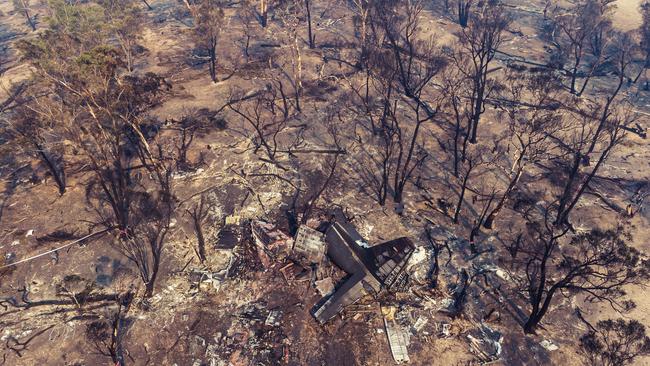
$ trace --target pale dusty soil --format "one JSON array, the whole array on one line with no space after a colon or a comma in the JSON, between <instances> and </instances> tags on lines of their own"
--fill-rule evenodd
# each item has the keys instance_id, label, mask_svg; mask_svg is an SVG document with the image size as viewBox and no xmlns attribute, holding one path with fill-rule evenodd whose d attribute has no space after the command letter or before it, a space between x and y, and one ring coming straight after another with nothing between
<instances>
[{"instance_id":1,"label":"pale dusty soil","mask_svg":"<svg viewBox=\"0 0 650 366\"><path fill-rule=\"evenodd\" d=\"M208 340L228 328L238 305L264 300L272 305L304 300L304 308L289 310L283 329L294 342L305 342L291 350L294 364L386 365L392 363L383 334L376 334L377 319L362 323L338 323L324 329L315 325L307 311L318 298L312 292L304 296L304 285L286 286L277 272L256 273L253 279L228 284L218 292L207 292L195 297L186 296L187 275L178 272L192 255L194 237L186 217L179 217L179 231L171 237L155 304L152 312L134 311L134 324L128 335L136 365L144 364L148 355L155 364L189 364L203 351L196 351L191 337L199 336ZM163 73L174 83L173 95L152 114L162 120L178 118L192 108L219 109L232 89L249 90L261 83L257 76L240 75L216 84L210 82L204 66L189 66L187 60L191 47L187 27L174 20L159 24L147 19L141 42L148 50L138 70ZM68 194L54 200L52 182L33 185L27 182L29 174L23 173L18 187L4 179L4 209L0 224L0 253L13 252L20 258L35 254L57 243L40 245L24 235L33 228L37 237L64 227L79 226L80 232L87 228L78 219L92 219L92 213L84 206L81 180L71 179ZM568 303L558 300L539 337L524 337L514 320L504 311L502 320L491 325L510 332L504 338L506 365L577 365L576 340L585 328L573 314L573 306L580 305L589 321L615 316L609 308L578 302ZM355 224L370 241L384 240L399 235L416 234L424 223L420 215L422 211L460 236L467 235L465 227L452 227L447 217L428 212L414 186L408 192L407 214L402 218L392 214L390 208L380 209L355 174L359 163L351 159L342 165L344 176L325 197L328 202L347 205L357 217ZM0 278L0 287L4 295L25 283L32 284L32 298L53 297L53 285L65 274L74 273L84 278L97 279L100 257L121 260L104 239L60 253L59 264L54 264L49 257L21 267L9 276ZM212 133L196 140L190 159L203 152L207 163L202 172L175 179L181 200L214 184L233 185L229 166L244 167L256 159L250 152L238 155L223 146L231 144L242 150L246 144L245 135L250 134L234 116L227 115L232 130ZM80 361L90 364L103 364L107 359L84 351L89 346L82 340L83 322L62 323L43 314L35 314L28 322L8 327L7 332L39 329L42 324L57 324L45 337L39 337L22 359L11 355L10 361L17 365L47 364L62 365ZM416 339L411 350L414 365L463 365L471 359L462 330L474 326L466 320L453 321L455 339ZM602 176L616 176L635 181L650 181L650 147L648 141L632 136L627 144L615 152L601 172ZM524 37L508 34L503 50L538 62L544 59L532 14L520 12L513 30L524 32ZM587 197L573 214L579 227L610 223L613 213L593 197ZM427 11L424 30L443 43L450 42L457 27L450 19L438 17ZM222 42L225 53L221 75L241 64L242 54L235 46L238 35L233 27ZM649 215L647 211L631 220L636 246L650 252ZM650 299L645 289L634 288L629 293L639 306L629 316L640 320L650 328ZM219 190L222 202L210 226L211 233L218 228L218 220L244 198L241 192L231 193L224 188ZM267 208L279 209L290 190L273 181L262 187ZM446 185L438 167L427 167L431 173L430 189L436 197L456 195ZM134 269L123 263L124 273L110 273L114 280L108 289L117 290L129 287L128 272ZM631 23L621 14L635 15L634 1L620 1L616 23L623 27ZM314 78L320 56L305 51L306 78ZM0 21L27 32L15 14L10 14L6 1L0 7L5 14ZM559 351L547 353L538 345L541 339L551 339L561 347ZM240 212L251 216L260 215L261 208L250 199ZM3 82L27 77L26 69L19 67L4 76ZM488 112L483 126L489 126L485 138L501 129ZM331 61L325 72L338 75L350 70ZM484 236L504 234L510 222L507 213L498 222L499 231ZM163 1L154 1L155 15L165 13L172 5ZM622 204L631 192L608 192L615 203ZM340 30L334 28L321 41L339 40ZM450 322L444 315L434 314L431 322ZM488 303L487 296L475 296L476 305ZM540 2L525 2L526 7L540 7ZM339 91L333 92L334 99L345 97ZM428 147L435 149L435 141L427 141ZM440 133L440 129L433 127L427 132ZM648 359L639 361L638 365L648 365Z\"/></svg>"},{"instance_id":2,"label":"pale dusty soil","mask_svg":"<svg viewBox=\"0 0 650 366\"><path fill-rule=\"evenodd\" d=\"M640 13L638 7L642 2L644 0L617 0L615 3L617 7L616 11L614 15L614 22L615 26L624 31L632 30L636 28L640 25L642 21Z\"/></svg>"}]
</instances>

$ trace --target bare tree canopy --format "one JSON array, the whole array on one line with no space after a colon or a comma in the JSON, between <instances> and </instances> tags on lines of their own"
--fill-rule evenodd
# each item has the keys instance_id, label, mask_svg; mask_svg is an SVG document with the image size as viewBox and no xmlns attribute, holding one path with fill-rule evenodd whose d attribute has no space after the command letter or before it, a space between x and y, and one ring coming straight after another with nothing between
<instances>
[{"instance_id":1,"label":"bare tree canopy","mask_svg":"<svg viewBox=\"0 0 650 366\"><path fill-rule=\"evenodd\" d=\"M546 217L543 221L533 221L528 224L528 239L519 252L518 262L521 269L522 287L527 293L530 304L530 312L524 327L526 333L534 332L548 311L556 295L563 295L583 293L594 300L608 302L615 310L624 311L631 309L634 304L621 298L625 295L624 286L631 284L643 284L650 275L650 261L627 243L631 238L620 228L603 231L595 229L586 233L569 235L568 229L557 230Z\"/></svg>"},{"instance_id":2,"label":"bare tree canopy","mask_svg":"<svg viewBox=\"0 0 650 366\"><path fill-rule=\"evenodd\" d=\"M602 366L621 366L633 364L637 357L650 354L650 339L646 334L645 327L639 322L635 320L629 320L619 319L613 320L609 319L607 320L599 321L596 326L580 338L580 346L586 360L586 364Z\"/></svg>"}]
</instances>

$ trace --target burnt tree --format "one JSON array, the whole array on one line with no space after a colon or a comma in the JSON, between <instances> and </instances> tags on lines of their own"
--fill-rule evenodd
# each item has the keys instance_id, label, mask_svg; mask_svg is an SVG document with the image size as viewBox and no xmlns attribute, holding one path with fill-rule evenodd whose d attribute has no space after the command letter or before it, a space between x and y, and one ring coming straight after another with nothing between
<instances>
[{"instance_id":1,"label":"burnt tree","mask_svg":"<svg viewBox=\"0 0 650 366\"><path fill-rule=\"evenodd\" d=\"M123 342L126 331L129 324L128 314L134 295L133 293L129 292L121 295L115 301L115 305L116 309L107 309L107 316L99 320L92 322L86 326L86 337L91 342L98 353L104 356L109 357L114 365L125 366L124 347Z\"/></svg>"},{"instance_id":2,"label":"burnt tree","mask_svg":"<svg viewBox=\"0 0 650 366\"><path fill-rule=\"evenodd\" d=\"M377 28L370 23L373 21L374 17L375 2L371 0L352 0L349 4L351 10L354 14L353 16L354 34L358 44L359 49L359 53L356 65L359 70L367 69L367 61L372 48L373 30Z\"/></svg>"},{"instance_id":3,"label":"burnt tree","mask_svg":"<svg viewBox=\"0 0 650 366\"><path fill-rule=\"evenodd\" d=\"M138 42L142 13L139 5L134 0L102 0L98 2L103 7L107 30L111 34L118 45L126 64L126 68L128 72L133 72L139 47ZM149 8L151 11L151 7L144 1Z\"/></svg>"},{"instance_id":4,"label":"burnt tree","mask_svg":"<svg viewBox=\"0 0 650 366\"><path fill-rule=\"evenodd\" d=\"M306 19L308 32L308 44L310 49L314 49L315 47L315 34L313 34L312 23L311 4L311 0L304 0L304 6L306 15Z\"/></svg>"},{"instance_id":5,"label":"burnt tree","mask_svg":"<svg viewBox=\"0 0 650 366\"><path fill-rule=\"evenodd\" d=\"M639 29L640 35L640 40L639 45L641 50L643 61L643 66L635 78L634 80L635 84L639 79L646 69L650 67L650 2L645 1L640 4L639 9L642 15L642 23ZM646 91L648 86L646 81Z\"/></svg>"},{"instance_id":6,"label":"burnt tree","mask_svg":"<svg viewBox=\"0 0 650 366\"><path fill-rule=\"evenodd\" d=\"M458 224L463 203L464 203L467 190L471 188L470 183L470 176L475 178L485 173L482 171L478 171L478 168L487 164L491 159L489 151L486 148L478 147L467 153L463 162L460 168L460 173L457 179L458 187L458 200L456 204L452 220L454 224Z\"/></svg>"},{"instance_id":7,"label":"burnt tree","mask_svg":"<svg viewBox=\"0 0 650 366\"><path fill-rule=\"evenodd\" d=\"M496 205L485 219L483 226L488 229L493 228L494 221L515 190L523 174L533 165L548 159L552 147L550 134L562 126L562 118L559 101L560 83L550 72L531 73L514 72L508 73L506 80L507 87L500 104L500 114L508 128L506 136L508 142L507 147L502 153L503 159L498 159L502 166L500 170L504 172L507 185L500 194Z\"/></svg>"},{"instance_id":8,"label":"burnt tree","mask_svg":"<svg viewBox=\"0 0 650 366\"><path fill-rule=\"evenodd\" d=\"M539 324L547 313L556 295L573 296L580 293L586 295L589 300L606 302L618 311L625 311L633 307L633 303L622 299L625 294L624 288L628 285L645 283L650 276L650 262L637 250L628 244L630 237L620 227L606 230L594 229L589 232L572 235L568 235L568 228L557 229L549 220L548 211L544 218L529 220L527 225L528 233L524 244L519 248L518 277L522 283L522 288L527 294L530 307L528 318L523 328L526 333L534 333Z\"/></svg>"},{"instance_id":9,"label":"burnt tree","mask_svg":"<svg viewBox=\"0 0 650 366\"><path fill-rule=\"evenodd\" d=\"M598 322L595 327L590 325L591 329L580 338L580 350L585 360L585 365L604 366L618 366L633 365L636 358L650 355L650 337L647 337L645 327L638 320L609 319Z\"/></svg>"},{"instance_id":10,"label":"burnt tree","mask_svg":"<svg viewBox=\"0 0 650 366\"><path fill-rule=\"evenodd\" d=\"M196 237L197 237L197 255L201 263L202 263L207 259L205 247L205 239L203 227L203 223L207 216L208 212L206 205L206 198L205 194L201 194L198 203L194 204L191 209L186 210L190 216Z\"/></svg>"},{"instance_id":11,"label":"burnt tree","mask_svg":"<svg viewBox=\"0 0 650 366\"><path fill-rule=\"evenodd\" d=\"M57 186L59 195L63 195L66 190L66 179L62 131L56 127L57 118L64 118L61 113L56 103L49 103L45 101L38 101L34 98L31 103L23 105L15 109L7 121L7 125L15 143L24 151L30 155L36 157L47 169Z\"/></svg>"},{"instance_id":12,"label":"burnt tree","mask_svg":"<svg viewBox=\"0 0 650 366\"><path fill-rule=\"evenodd\" d=\"M566 168L561 181L563 187L558 199L555 224L560 225L569 224L569 215L589 186L592 180L614 149L624 141L626 133L625 128L639 118L630 105L623 104L612 107L604 122L600 119L603 115L603 107L592 103L588 103L575 112L570 126L568 135L561 142L561 147L568 151L559 159ZM597 147L589 154L592 145ZM596 161L592 168L591 161ZM602 122L602 129L598 129Z\"/></svg>"},{"instance_id":13,"label":"burnt tree","mask_svg":"<svg viewBox=\"0 0 650 366\"><path fill-rule=\"evenodd\" d=\"M462 96L469 105L470 119L469 142L476 143L478 127L481 117L485 110L485 103L496 85L496 81L489 78L490 66L503 39L503 34L510 22L509 16L502 5L488 1L484 3L482 7L476 10L467 27L463 28L459 35L460 42L459 46L460 50L459 54L451 54L455 65L463 74L470 87L467 95Z\"/></svg>"},{"instance_id":14,"label":"burnt tree","mask_svg":"<svg viewBox=\"0 0 650 366\"><path fill-rule=\"evenodd\" d=\"M30 7L29 0L13 0L14 8L16 11L22 13L26 19L32 31L36 31L36 22L35 24L34 18L30 13Z\"/></svg>"},{"instance_id":15,"label":"burnt tree","mask_svg":"<svg viewBox=\"0 0 650 366\"><path fill-rule=\"evenodd\" d=\"M607 34L604 30L611 14L611 0L580 0L571 9L558 8L554 17L556 28L555 45L563 56L568 59L569 67L566 71L570 79L569 88L572 94L581 95L586 88L597 67L603 62L603 49L609 41ZM586 62L588 49L593 43L595 39L597 43L597 51L593 60ZM580 76L583 80L582 85L578 88L577 81Z\"/></svg>"},{"instance_id":16,"label":"burnt tree","mask_svg":"<svg viewBox=\"0 0 650 366\"><path fill-rule=\"evenodd\" d=\"M150 72L141 76L130 75L118 49L104 45L92 47L78 55L71 51L55 52L63 41L74 45L78 40L66 37L52 38L54 33L43 33L42 38L21 45L24 55L31 63L41 81L52 90L64 108L63 113L66 117L61 127L92 175L86 189L88 200L97 216L98 223L114 233L114 246L137 266L145 286L145 296L151 296L159 268L166 235L175 205L171 185L170 155L157 140L160 126L147 117L148 110L159 102L161 97L171 86L162 78Z\"/></svg>"},{"instance_id":17,"label":"burnt tree","mask_svg":"<svg viewBox=\"0 0 650 366\"><path fill-rule=\"evenodd\" d=\"M431 282L431 288L438 288L438 280L440 269L440 257L444 248L446 250L448 257L445 266L448 266L451 261L452 257L451 249L447 241L440 240L436 238L435 239L434 230L430 225L425 228L425 234L428 241L433 251L432 256L433 257L432 266L429 275Z\"/></svg>"},{"instance_id":18,"label":"burnt tree","mask_svg":"<svg viewBox=\"0 0 650 366\"><path fill-rule=\"evenodd\" d=\"M458 23L463 28L467 27L470 16L470 12L473 1L471 0L458 0L457 3ZM446 3L446 9L448 6Z\"/></svg>"},{"instance_id":19,"label":"burnt tree","mask_svg":"<svg viewBox=\"0 0 650 366\"><path fill-rule=\"evenodd\" d=\"M192 12L194 19L194 36L197 47L207 54L208 60L209 71L211 79L215 84L218 80L217 73L218 60L217 53L217 49L221 36L221 31L225 24L224 15L221 2L216 0L203 0L196 6L192 7Z\"/></svg>"},{"instance_id":20,"label":"burnt tree","mask_svg":"<svg viewBox=\"0 0 650 366\"><path fill-rule=\"evenodd\" d=\"M437 112L436 107L432 107L423 98L423 94L431 83L432 79L444 71L447 65L447 61L439 51L439 47L433 38L422 40L420 21L422 11L424 7L423 1L417 0L411 0L404 3L404 8L397 8L389 5L377 8L377 17L383 30L383 34L391 49L392 57L381 51L377 51L372 60L374 61L372 65L377 76L390 75L390 80L396 83L400 91L408 98L412 99L415 104L426 113L428 117L433 118Z\"/></svg>"}]
</instances>

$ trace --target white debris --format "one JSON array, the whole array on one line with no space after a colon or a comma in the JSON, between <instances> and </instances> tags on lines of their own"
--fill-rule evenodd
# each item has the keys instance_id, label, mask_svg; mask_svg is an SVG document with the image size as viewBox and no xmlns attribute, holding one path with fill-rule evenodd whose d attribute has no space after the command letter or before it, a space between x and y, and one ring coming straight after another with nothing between
<instances>
[{"instance_id":1,"label":"white debris","mask_svg":"<svg viewBox=\"0 0 650 366\"><path fill-rule=\"evenodd\" d=\"M447 323L443 323L442 326L442 332L443 336L448 337L451 335L451 324Z\"/></svg>"},{"instance_id":2,"label":"white debris","mask_svg":"<svg viewBox=\"0 0 650 366\"><path fill-rule=\"evenodd\" d=\"M317 290L322 297L324 297L334 292L335 287L333 281L331 277L327 277L314 283Z\"/></svg>"},{"instance_id":3,"label":"white debris","mask_svg":"<svg viewBox=\"0 0 650 366\"><path fill-rule=\"evenodd\" d=\"M544 348L549 351L554 351L559 349L559 347L550 340L542 340L540 343L540 345Z\"/></svg>"},{"instance_id":4,"label":"white debris","mask_svg":"<svg viewBox=\"0 0 650 366\"><path fill-rule=\"evenodd\" d=\"M413 268L419 265L423 262L428 258L428 254L426 248L422 246L419 246L414 250L407 264L406 269L409 272L411 272Z\"/></svg>"},{"instance_id":5,"label":"white debris","mask_svg":"<svg viewBox=\"0 0 650 366\"><path fill-rule=\"evenodd\" d=\"M274 310L270 311L265 321L265 325L270 326L278 326L281 324L279 323L280 311L278 310Z\"/></svg>"},{"instance_id":6,"label":"white debris","mask_svg":"<svg viewBox=\"0 0 650 366\"><path fill-rule=\"evenodd\" d=\"M486 361L493 361L499 359L502 349L503 337L501 333L491 328L482 322L480 328L471 332L475 335L467 334L467 339L469 340L471 351L480 356Z\"/></svg>"},{"instance_id":7,"label":"white debris","mask_svg":"<svg viewBox=\"0 0 650 366\"><path fill-rule=\"evenodd\" d=\"M420 246L415 249L410 257L405 270L411 277L411 279L417 283L426 283L428 279L429 274L431 265L431 261L429 260L432 256L431 249L421 246Z\"/></svg>"},{"instance_id":8,"label":"white debris","mask_svg":"<svg viewBox=\"0 0 650 366\"><path fill-rule=\"evenodd\" d=\"M424 326L428 323L428 319L424 317L420 316L416 321L413 326L413 329L418 332L421 331Z\"/></svg>"},{"instance_id":9,"label":"white debris","mask_svg":"<svg viewBox=\"0 0 650 366\"><path fill-rule=\"evenodd\" d=\"M454 301L452 298L444 298L446 299L442 299L441 302L439 309L447 309L451 306L453 305Z\"/></svg>"},{"instance_id":10,"label":"white debris","mask_svg":"<svg viewBox=\"0 0 650 366\"><path fill-rule=\"evenodd\" d=\"M396 363L407 363L410 361L407 348L409 343L409 333L404 330L394 319L395 309L394 307L390 307L386 308L382 308L382 313L384 316L384 323L392 355Z\"/></svg>"},{"instance_id":11,"label":"white debris","mask_svg":"<svg viewBox=\"0 0 650 366\"><path fill-rule=\"evenodd\" d=\"M483 265L482 269L488 271L493 272L500 278L505 281L510 281L511 277L508 273L508 272L499 267L495 265L489 264L485 264L487 265Z\"/></svg>"},{"instance_id":12,"label":"white debris","mask_svg":"<svg viewBox=\"0 0 650 366\"><path fill-rule=\"evenodd\" d=\"M229 215L225 217L225 225L240 225L241 220L241 216L237 215Z\"/></svg>"},{"instance_id":13,"label":"white debris","mask_svg":"<svg viewBox=\"0 0 650 366\"><path fill-rule=\"evenodd\" d=\"M359 246L363 248L370 248L369 244L366 242L362 240L358 240L357 239L356 244Z\"/></svg>"},{"instance_id":14,"label":"white debris","mask_svg":"<svg viewBox=\"0 0 650 366\"><path fill-rule=\"evenodd\" d=\"M326 244L324 240L324 234L305 225L301 225L296 234L292 250L304 257L312 263L320 263L326 251Z\"/></svg>"}]
</instances>

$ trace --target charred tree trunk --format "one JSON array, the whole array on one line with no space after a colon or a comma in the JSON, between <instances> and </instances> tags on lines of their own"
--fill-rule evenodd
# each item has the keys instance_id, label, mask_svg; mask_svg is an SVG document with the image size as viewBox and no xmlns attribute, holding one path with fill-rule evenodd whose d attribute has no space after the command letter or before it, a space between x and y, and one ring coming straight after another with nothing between
<instances>
[{"instance_id":1,"label":"charred tree trunk","mask_svg":"<svg viewBox=\"0 0 650 366\"><path fill-rule=\"evenodd\" d=\"M523 239L523 235L521 232L517 237L513 245L507 246L508 253L510 254L512 260L511 264L514 264L514 260L516 259L517 255L518 254L521 247L522 237Z\"/></svg>"},{"instance_id":2,"label":"charred tree trunk","mask_svg":"<svg viewBox=\"0 0 650 366\"><path fill-rule=\"evenodd\" d=\"M134 296L132 292L128 292L118 299L118 309L112 323L111 341L111 345L109 350L112 360L116 365L125 366L123 346L122 340L124 335L125 330L123 324L125 322L125 318L130 308Z\"/></svg>"},{"instance_id":3,"label":"charred tree trunk","mask_svg":"<svg viewBox=\"0 0 650 366\"><path fill-rule=\"evenodd\" d=\"M316 193L308 202L303 212L301 220L301 224L306 224L318 200L322 195L328 187L332 180L335 175L336 168L338 160L338 154L334 156L334 160L331 165L330 171L326 179L321 187Z\"/></svg>"},{"instance_id":4,"label":"charred tree trunk","mask_svg":"<svg viewBox=\"0 0 650 366\"><path fill-rule=\"evenodd\" d=\"M209 52L209 58L210 56L209 64L209 68L211 79L213 83L217 83L217 69L216 71L217 65L216 44L213 43L210 47Z\"/></svg>"},{"instance_id":5,"label":"charred tree trunk","mask_svg":"<svg viewBox=\"0 0 650 366\"><path fill-rule=\"evenodd\" d=\"M381 177L381 181L378 194L378 202L381 206L385 205L388 189L389 177L389 157L388 155L383 159L382 166Z\"/></svg>"},{"instance_id":6,"label":"charred tree trunk","mask_svg":"<svg viewBox=\"0 0 650 366\"><path fill-rule=\"evenodd\" d=\"M154 256L153 266L151 276L149 280L146 284L145 289L144 298L151 298L153 294L155 287L155 281L156 281L159 269L160 261L160 254L158 254Z\"/></svg>"},{"instance_id":7,"label":"charred tree trunk","mask_svg":"<svg viewBox=\"0 0 650 366\"><path fill-rule=\"evenodd\" d=\"M601 26L601 29L597 30L592 36L591 41L591 50L593 55L597 57L601 56L603 51L604 37L604 30Z\"/></svg>"},{"instance_id":8,"label":"charred tree trunk","mask_svg":"<svg viewBox=\"0 0 650 366\"><path fill-rule=\"evenodd\" d=\"M580 187L576 194L575 194L566 208L563 208L562 212L558 211L558 218L557 223L561 224L568 222L568 216L579 200L602 164L606 159L609 152L613 146L612 142L600 156L599 159L594 167Z\"/></svg>"},{"instance_id":9,"label":"charred tree trunk","mask_svg":"<svg viewBox=\"0 0 650 366\"><path fill-rule=\"evenodd\" d=\"M305 5L307 18L308 34L308 42L310 50L315 48L315 35L312 34L312 22L310 4L310 0L305 0Z\"/></svg>"},{"instance_id":10,"label":"charred tree trunk","mask_svg":"<svg viewBox=\"0 0 650 366\"><path fill-rule=\"evenodd\" d=\"M547 312L550 306L551 301L556 291L556 287L554 285L548 292L545 297L543 302L541 302L541 296L536 300L537 302L533 304L533 309L526 322L523 327L525 334L534 334L540 322Z\"/></svg>"},{"instance_id":11,"label":"charred tree trunk","mask_svg":"<svg viewBox=\"0 0 650 366\"><path fill-rule=\"evenodd\" d=\"M205 196L201 195L199 203L190 211L188 211L192 220L193 225L194 229L197 239L197 254L201 263L203 263L207 258L205 248L205 240L202 225L207 213L205 209Z\"/></svg>"},{"instance_id":12,"label":"charred tree trunk","mask_svg":"<svg viewBox=\"0 0 650 366\"><path fill-rule=\"evenodd\" d=\"M574 65L571 72L571 81L570 90L572 94L577 94L576 86L576 82L578 70L578 68L580 64L581 59L578 55L575 60Z\"/></svg>"},{"instance_id":13,"label":"charred tree trunk","mask_svg":"<svg viewBox=\"0 0 650 366\"><path fill-rule=\"evenodd\" d=\"M461 133L461 124L462 120L460 112L458 103L460 102L457 96L452 96L452 104L456 120L453 143L454 158L453 163L453 174L457 179L459 175L459 162L461 157L460 154L459 140Z\"/></svg>"},{"instance_id":14,"label":"charred tree trunk","mask_svg":"<svg viewBox=\"0 0 650 366\"><path fill-rule=\"evenodd\" d=\"M260 0L260 6L259 13L261 26L264 28L267 26L268 16L268 0Z\"/></svg>"},{"instance_id":15,"label":"charred tree trunk","mask_svg":"<svg viewBox=\"0 0 650 366\"><path fill-rule=\"evenodd\" d=\"M28 3L24 0L20 0L20 6L22 7L22 11L32 31L36 31L36 25L34 21L29 12L29 10Z\"/></svg>"},{"instance_id":16,"label":"charred tree trunk","mask_svg":"<svg viewBox=\"0 0 650 366\"><path fill-rule=\"evenodd\" d=\"M204 262L206 260L205 241L201 223L200 222L195 220L194 222L194 226L197 237L198 253L200 262Z\"/></svg>"},{"instance_id":17,"label":"charred tree trunk","mask_svg":"<svg viewBox=\"0 0 650 366\"><path fill-rule=\"evenodd\" d=\"M36 149L40 157L42 162L46 165L50 173L55 181L57 185L60 196L64 194L66 189L65 174L65 170L58 165L50 156L45 150L43 146L37 141L33 141L34 146Z\"/></svg>"},{"instance_id":18,"label":"charred tree trunk","mask_svg":"<svg viewBox=\"0 0 650 366\"><path fill-rule=\"evenodd\" d=\"M251 36L247 34L246 36L246 40L244 52L246 58L246 62L248 62L250 57L249 52L250 40Z\"/></svg>"},{"instance_id":19,"label":"charred tree trunk","mask_svg":"<svg viewBox=\"0 0 650 366\"><path fill-rule=\"evenodd\" d=\"M442 249L446 249L448 254L448 258L445 265L448 265L451 261L452 256L450 247L446 241L442 244L438 243L434 238L430 227L426 227L425 232L430 245L433 251L433 262L432 267L430 271L429 278L431 282L430 287L433 288L438 288L438 278L440 270L440 265L439 261Z\"/></svg>"},{"instance_id":20,"label":"charred tree trunk","mask_svg":"<svg viewBox=\"0 0 650 366\"><path fill-rule=\"evenodd\" d=\"M297 32L294 35L294 43L293 45L295 54L294 77L295 100L296 104L296 110L301 113L301 107L300 98L301 100L303 86L302 81L302 59L301 48L299 44Z\"/></svg>"},{"instance_id":21,"label":"charred tree trunk","mask_svg":"<svg viewBox=\"0 0 650 366\"><path fill-rule=\"evenodd\" d=\"M502 210L510 195L516 186L523 172L521 167L517 172L514 177L510 182L504 193L501 197L495 208L490 213L485 220L483 226L487 229L492 229L494 221L501 210Z\"/></svg>"},{"instance_id":22,"label":"charred tree trunk","mask_svg":"<svg viewBox=\"0 0 650 366\"><path fill-rule=\"evenodd\" d=\"M464 28L467 27L470 14L470 9L472 4L472 0L458 0L458 17L459 25Z\"/></svg>"},{"instance_id":23,"label":"charred tree trunk","mask_svg":"<svg viewBox=\"0 0 650 366\"><path fill-rule=\"evenodd\" d=\"M142 0L145 5L147 6L148 10L153 10L153 9L150 4L149 4L147 0Z\"/></svg>"},{"instance_id":24,"label":"charred tree trunk","mask_svg":"<svg viewBox=\"0 0 650 366\"><path fill-rule=\"evenodd\" d=\"M481 68L478 75L475 75L474 87L474 91L473 93L475 97L472 107L473 108L470 125L470 143L475 144L477 141L477 133L478 127L481 117L485 110L485 90L487 81L488 65L487 61Z\"/></svg>"},{"instance_id":25,"label":"charred tree trunk","mask_svg":"<svg viewBox=\"0 0 650 366\"><path fill-rule=\"evenodd\" d=\"M178 157L176 160L176 166L177 170L182 171L187 170L191 168L192 164L188 161L187 154L192 143L194 139L194 135L197 128L196 126L185 126L181 125L179 128L180 135L180 139L179 143L176 147Z\"/></svg>"},{"instance_id":26,"label":"charred tree trunk","mask_svg":"<svg viewBox=\"0 0 650 366\"><path fill-rule=\"evenodd\" d=\"M469 237L470 247L473 254L477 252L476 248L475 241L476 236L480 233L480 228L483 223L493 201L496 195L493 191L490 197L483 209L479 217L476 221L470 233L470 239Z\"/></svg>"},{"instance_id":27,"label":"charred tree trunk","mask_svg":"<svg viewBox=\"0 0 650 366\"><path fill-rule=\"evenodd\" d=\"M574 152L574 160L562 194L560 197L559 202L556 219L554 223L556 225L558 225L566 223L566 215L563 214L569 201L572 190L576 179L577 179L578 175L581 158L580 152Z\"/></svg>"},{"instance_id":28,"label":"charred tree trunk","mask_svg":"<svg viewBox=\"0 0 650 366\"><path fill-rule=\"evenodd\" d=\"M32 31L36 31L36 26L34 21L30 15L27 9L25 9L24 12L28 22L32 30Z\"/></svg>"},{"instance_id":29,"label":"charred tree trunk","mask_svg":"<svg viewBox=\"0 0 650 366\"><path fill-rule=\"evenodd\" d=\"M464 134L462 148L460 159L461 162L465 162L467 157L467 149L470 135L470 131L472 128L472 123L471 118L469 121L468 119L468 124L467 129Z\"/></svg>"},{"instance_id":30,"label":"charred tree trunk","mask_svg":"<svg viewBox=\"0 0 650 366\"><path fill-rule=\"evenodd\" d=\"M458 219L461 209L464 198L465 193L467 186L468 180L473 168L473 164L471 160L472 159L468 159L468 168L464 177L463 178L459 195L459 199L454 213L453 219L453 223L458 224Z\"/></svg>"},{"instance_id":31,"label":"charred tree trunk","mask_svg":"<svg viewBox=\"0 0 650 366\"><path fill-rule=\"evenodd\" d=\"M416 161L412 163L414 156L415 148L421 125L429 118L420 121L419 114L419 105L416 110L416 124L410 141L406 158L402 165L402 147L400 146L400 152L396 169L394 183L394 193L393 198L395 203L401 203L403 200L403 192L407 182L416 167L422 163L424 159L416 159ZM400 145L403 143L400 136ZM401 132L398 134L401 136Z\"/></svg>"},{"instance_id":32,"label":"charred tree trunk","mask_svg":"<svg viewBox=\"0 0 650 366\"><path fill-rule=\"evenodd\" d=\"M467 291L469 287L470 279L469 275L464 267L461 271L459 283L457 284L452 297L453 302L452 303L450 311L450 317L455 318L463 313L467 298Z\"/></svg>"}]
</instances>

